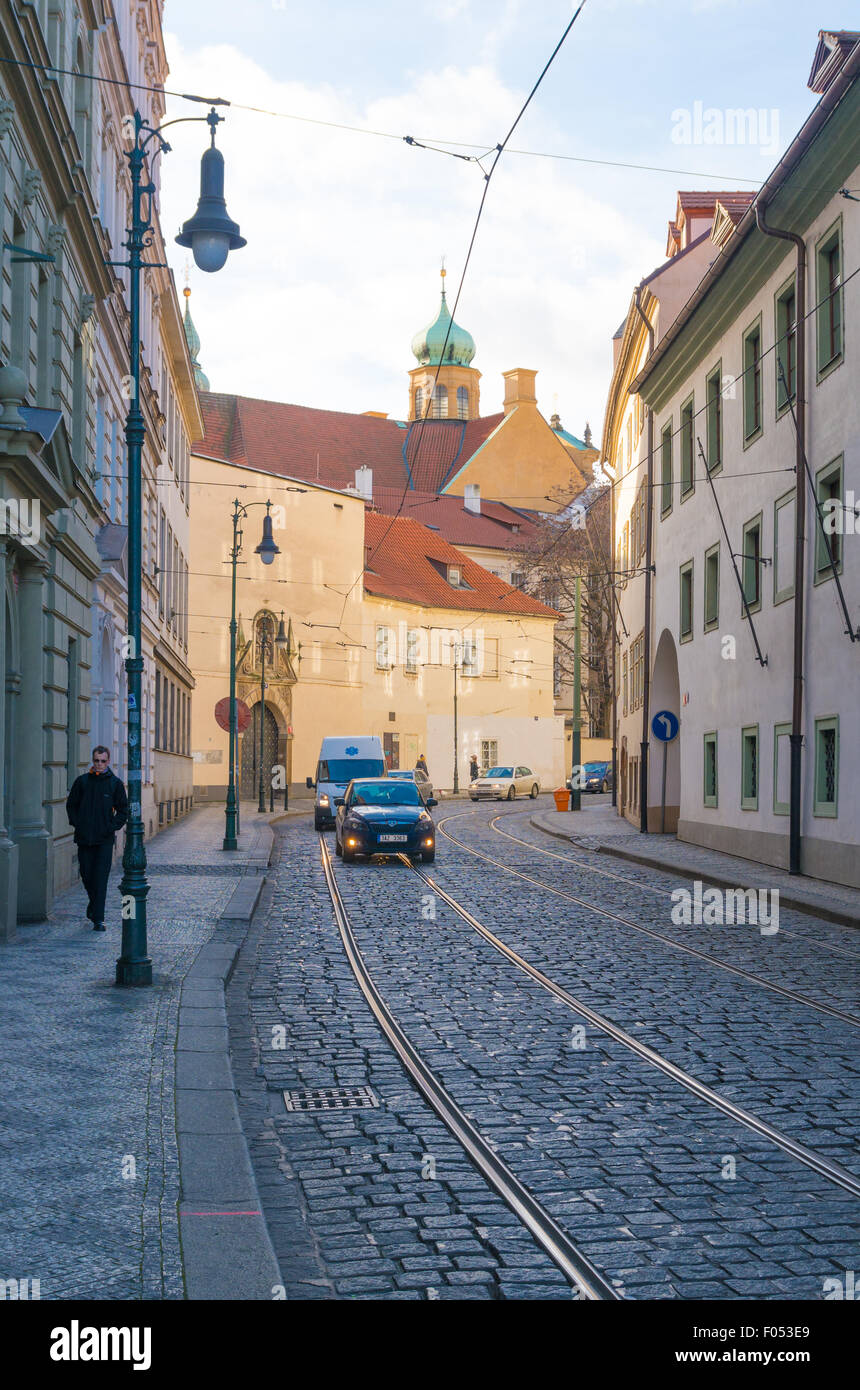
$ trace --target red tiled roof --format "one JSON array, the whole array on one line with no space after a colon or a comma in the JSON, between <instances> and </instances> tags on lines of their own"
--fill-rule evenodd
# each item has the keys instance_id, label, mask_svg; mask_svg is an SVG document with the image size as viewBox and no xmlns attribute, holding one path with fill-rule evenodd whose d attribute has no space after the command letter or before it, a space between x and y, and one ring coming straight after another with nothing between
<instances>
[{"instance_id":1,"label":"red tiled roof","mask_svg":"<svg viewBox=\"0 0 860 1390\"><path fill-rule=\"evenodd\" d=\"M367 511L365 517L366 569L363 580L366 592L430 607L554 618L559 616L554 610L500 580L425 526L410 518ZM453 588L439 567L458 565L467 588Z\"/></svg>"},{"instance_id":2,"label":"red tiled roof","mask_svg":"<svg viewBox=\"0 0 860 1390\"><path fill-rule=\"evenodd\" d=\"M205 431L203 440L196 443L194 451L270 473L290 476L338 488L354 486L356 469L365 466L373 471L373 488L402 488L411 480L411 487L435 493L472 456L504 418L503 413L466 422L426 420L421 426L375 417L207 392L200 395Z\"/></svg>"},{"instance_id":3,"label":"red tiled roof","mask_svg":"<svg viewBox=\"0 0 860 1390\"><path fill-rule=\"evenodd\" d=\"M718 204L723 207L735 226L753 202L756 196L754 192L739 192L739 193L719 195Z\"/></svg>"},{"instance_id":4,"label":"red tiled roof","mask_svg":"<svg viewBox=\"0 0 860 1390\"><path fill-rule=\"evenodd\" d=\"M679 204L684 210L691 209L712 209L718 200L726 207L729 200L740 199L750 203L756 194L746 191L697 191L679 191L677 196Z\"/></svg>"},{"instance_id":5,"label":"red tiled roof","mask_svg":"<svg viewBox=\"0 0 860 1390\"><path fill-rule=\"evenodd\" d=\"M374 503L379 511L392 515L397 513L417 521L442 535L451 544L510 550L519 550L535 532L536 528L532 518L505 504L481 499L481 512L477 514L466 509L462 497L450 494L442 495L430 492L406 491L384 487L374 490Z\"/></svg>"}]
</instances>

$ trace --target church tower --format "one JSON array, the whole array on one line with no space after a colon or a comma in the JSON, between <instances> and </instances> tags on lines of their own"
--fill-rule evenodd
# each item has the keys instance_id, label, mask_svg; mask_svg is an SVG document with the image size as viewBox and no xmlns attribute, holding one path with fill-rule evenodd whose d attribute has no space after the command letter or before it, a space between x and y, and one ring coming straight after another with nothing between
<instances>
[{"instance_id":1,"label":"church tower","mask_svg":"<svg viewBox=\"0 0 860 1390\"><path fill-rule=\"evenodd\" d=\"M453 322L447 303L445 284L446 270L441 269L442 285L440 309L435 321L413 337L411 349L419 365L410 371L410 395L408 419L412 421L427 416L433 419L473 419L479 416L479 384L481 373L470 365L477 350L472 336ZM433 389L438 368L438 381Z\"/></svg>"}]
</instances>

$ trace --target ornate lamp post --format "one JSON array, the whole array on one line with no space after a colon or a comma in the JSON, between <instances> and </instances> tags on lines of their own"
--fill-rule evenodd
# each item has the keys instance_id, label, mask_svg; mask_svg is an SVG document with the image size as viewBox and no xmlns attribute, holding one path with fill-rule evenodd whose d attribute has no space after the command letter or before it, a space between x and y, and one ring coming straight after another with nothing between
<instances>
[{"instance_id":1,"label":"ornate lamp post","mask_svg":"<svg viewBox=\"0 0 860 1390\"><path fill-rule=\"evenodd\" d=\"M237 565L242 546L242 531L239 524L251 506L266 506L262 541L254 548L264 564L270 565L280 551L272 536L271 502L242 504L235 498L233 514L233 542L231 552L232 573L230 639L230 702L229 725L229 763L225 833L222 848L228 850L238 850L237 828L236 755L237 732L236 673L236 647L237 631L236 608Z\"/></svg>"},{"instance_id":2,"label":"ornate lamp post","mask_svg":"<svg viewBox=\"0 0 860 1390\"><path fill-rule=\"evenodd\" d=\"M268 653L273 668L277 649L287 647L288 639L284 633L283 612L277 635L273 631L273 619L264 614L260 628L261 664L261 690L260 711L258 813L265 813L264 760L265 716L266 710L265 699L266 683L265 678L266 658Z\"/></svg>"},{"instance_id":3,"label":"ornate lamp post","mask_svg":"<svg viewBox=\"0 0 860 1390\"><path fill-rule=\"evenodd\" d=\"M128 655L126 660L128 719L127 775L129 795L129 810L123 858L122 899L122 951L116 965L116 983L121 986L147 986L152 984L152 966L147 947L146 899L148 892L142 811L141 724L143 658L141 649L142 507L142 453L146 430L140 406L140 285L144 250L153 243L152 203L156 185L142 182L148 147L153 140L164 154L171 148L160 132L169 125L205 119L210 124L212 145L203 155L200 200L196 216L186 223L178 241L191 247L199 268L212 272L222 267L230 250L246 245L236 224L228 218L223 197L223 156L214 147L215 129L221 118L213 107L206 117L177 119L155 129L135 110L132 148L127 152L132 184L132 222L125 245L129 260L110 263L129 270L130 294L130 374L131 396L125 429L129 479L128 502Z\"/></svg>"}]
</instances>

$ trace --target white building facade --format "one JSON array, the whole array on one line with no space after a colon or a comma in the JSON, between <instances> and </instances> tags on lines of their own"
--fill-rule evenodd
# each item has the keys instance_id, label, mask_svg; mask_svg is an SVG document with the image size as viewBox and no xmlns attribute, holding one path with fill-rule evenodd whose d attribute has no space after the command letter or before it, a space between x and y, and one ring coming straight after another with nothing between
<instances>
[{"instance_id":1,"label":"white building facade","mask_svg":"<svg viewBox=\"0 0 860 1390\"><path fill-rule=\"evenodd\" d=\"M860 205L840 192L860 186L860 43L849 44L841 67L829 61L826 83L816 84L818 67L828 62L827 36L823 36L810 85L822 94L819 104L632 385L654 415L654 573L650 698L652 711L669 708L680 717L680 732L669 753L668 801L678 800L678 838L845 884L860 885L860 749L855 736L860 688L860 405L857 331L860 318ZM648 805L659 805L661 764L651 739ZM791 786L792 736L799 754L799 785ZM791 232L798 241L767 234L765 228Z\"/></svg>"}]
</instances>

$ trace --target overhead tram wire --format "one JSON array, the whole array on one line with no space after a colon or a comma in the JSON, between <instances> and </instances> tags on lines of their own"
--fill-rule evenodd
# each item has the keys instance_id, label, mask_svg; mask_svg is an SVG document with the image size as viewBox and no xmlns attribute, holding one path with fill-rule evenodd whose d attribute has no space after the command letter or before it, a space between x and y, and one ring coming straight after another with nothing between
<instances>
[{"instance_id":1,"label":"overhead tram wire","mask_svg":"<svg viewBox=\"0 0 860 1390\"><path fill-rule=\"evenodd\" d=\"M467 142L434 137L418 137L260 107L220 97L210 98L153 84L139 83L92 73L82 73L58 66L0 55L0 63L122 88L130 92L146 92L212 106L227 106L232 110L334 130L388 140L478 163L498 147L484 142ZM687 178L704 179L714 183L748 183L760 188L762 181L745 176L650 165L554 152L509 148L506 153L527 157L588 164L594 166L670 174ZM484 150L482 155L460 155L458 149Z\"/></svg>"},{"instance_id":2,"label":"overhead tram wire","mask_svg":"<svg viewBox=\"0 0 860 1390\"><path fill-rule=\"evenodd\" d=\"M466 276L471 259L492 178L507 145L584 7L587 0L582 0L568 23L501 143L495 147L495 157L489 171L484 176L484 187L472 231L445 338L434 377L430 401L431 410L437 384ZM361 581L375 555L385 541L402 511L409 488L409 478L407 477L398 507L383 535L373 548L355 581L353 588ZM421 418L414 458L418 458L428 416L426 412ZM342 621L349 595L345 596L341 617Z\"/></svg>"}]
</instances>

